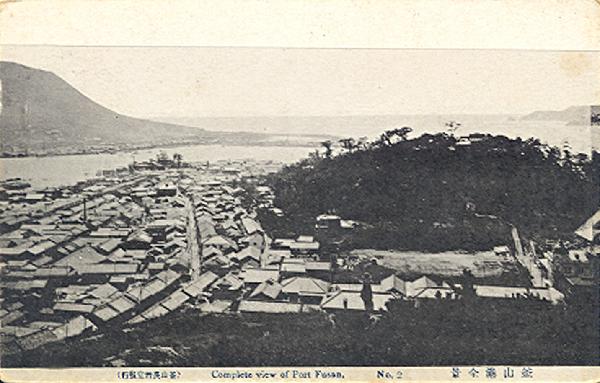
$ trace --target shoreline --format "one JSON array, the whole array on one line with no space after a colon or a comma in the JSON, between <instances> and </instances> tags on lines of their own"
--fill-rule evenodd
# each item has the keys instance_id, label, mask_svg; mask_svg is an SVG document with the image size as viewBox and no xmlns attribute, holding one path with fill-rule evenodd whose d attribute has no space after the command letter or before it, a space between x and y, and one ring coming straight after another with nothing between
<instances>
[{"instance_id":1,"label":"shoreline","mask_svg":"<svg viewBox=\"0 0 600 383\"><path fill-rule=\"evenodd\" d=\"M314 147L318 147L320 143L314 142L302 142L288 143L280 141L272 141L274 142L240 143L197 143L179 143L155 145L143 146L121 149L89 150L83 150L65 153L53 153L14 155L6 155L6 153L0 153L0 159L38 158L71 156L82 155L98 155L111 154L130 153L135 151L144 150L164 149L181 147L218 145L223 146L234 146L249 147L253 146L260 147L304 147L309 148Z\"/></svg>"}]
</instances>

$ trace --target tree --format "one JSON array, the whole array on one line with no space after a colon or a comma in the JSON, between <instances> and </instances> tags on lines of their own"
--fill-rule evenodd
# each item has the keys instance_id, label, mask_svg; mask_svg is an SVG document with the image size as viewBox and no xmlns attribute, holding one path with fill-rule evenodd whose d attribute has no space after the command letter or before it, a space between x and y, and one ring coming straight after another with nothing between
<instances>
[{"instance_id":1,"label":"tree","mask_svg":"<svg viewBox=\"0 0 600 383\"><path fill-rule=\"evenodd\" d=\"M400 141L405 141L408 139L408 135L413 131L411 127L405 127L388 130L384 131L380 136L379 140L374 143L374 146L390 146Z\"/></svg>"},{"instance_id":2,"label":"tree","mask_svg":"<svg viewBox=\"0 0 600 383\"><path fill-rule=\"evenodd\" d=\"M315 152L310 152L309 154L309 158L312 162L316 162L320 160L321 158L320 154L318 150L313 151Z\"/></svg>"},{"instance_id":3,"label":"tree","mask_svg":"<svg viewBox=\"0 0 600 383\"><path fill-rule=\"evenodd\" d=\"M389 132L390 137L394 138L394 137L401 141L406 141L408 138L408 134L410 134L413 130L412 128L408 127L404 126L406 127L398 128L394 129L390 131Z\"/></svg>"},{"instance_id":4,"label":"tree","mask_svg":"<svg viewBox=\"0 0 600 383\"><path fill-rule=\"evenodd\" d=\"M390 131L386 131L382 133L379 138L374 144L374 146L378 147L387 146L391 146L392 144L391 138L388 132Z\"/></svg>"},{"instance_id":5,"label":"tree","mask_svg":"<svg viewBox=\"0 0 600 383\"><path fill-rule=\"evenodd\" d=\"M369 137L363 136L359 138L356 144L356 148L359 150L367 150L369 145L368 138Z\"/></svg>"},{"instance_id":6,"label":"tree","mask_svg":"<svg viewBox=\"0 0 600 383\"><path fill-rule=\"evenodd\" d=\"M350 153L354 152L353 151L357 146L354 139L352 138L346 138L339 140L340 143L344 149Z\"/></svg>"},{"instance_id":7,"label":"tree","mask_svg":"<svg viewBox=\"0 0 600 383\"><path fill-rule=\"evenodd\" d=\"M178 168L180 168L182 163L183 157L180 153L176 153L174 154L173 155L173 160L176 164Z\"/></svg>"},{"instance_id":8,"label":"tree","mask_svg":"<svg viewBox=\"0 0 600 383\"><path fill-rule=\"evenodd\" d=\"M462 275L462 288L461 293L464 299L471 299L475 297L476 293L474 287L474 275L468 268L464 268Z\"/></svg>"},{"instance_id":9,"label":"tree","mask_svg":"<svg viewBox=\"0 0 600 383\"><path fill-rule=\"evenodd\" d=\"M448 129L446 130L451 134L455 133L461 126L461 123L459 122L453 121L449 121L445 123L445 125Z\"/></svg>"},{"instance_id":10,"label":"tree","mask_svg":"<svg viewBox=\"0 0 600 383\"><path fill-rule=\"evenodd\" d=\"M332 145L333 145L332 141L328 140L321 142L321 146L323 146L325 150L325 157L327 158L331 158L332 152Z\"/></svg>"}]
</instances>

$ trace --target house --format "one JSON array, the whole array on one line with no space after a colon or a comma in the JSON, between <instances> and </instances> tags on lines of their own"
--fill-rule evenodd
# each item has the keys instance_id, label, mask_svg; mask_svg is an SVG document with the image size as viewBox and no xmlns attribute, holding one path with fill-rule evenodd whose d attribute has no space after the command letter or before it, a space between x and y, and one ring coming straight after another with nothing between
<instances>
[{"instance_id":1,"label":"house","mask_svg":"<svg viewBox=\"0 0 600 383\"><path fill-rule=\"evenodd\" d=\"M157 188L156 189L156 196L159 197L172 197L177 195L178 190L177 186L173 183L169 182L164 182L160 184L159 184Z\"/></svg>"},{"instance_id":2,"label":"house","mask_svg":"<svg viewBox=\"0 0 600 383\"><path fill-rule=\"evenodd\" d=\"M52 261L52 258L48 256L44 255L35 259L31 262L34 266L39 267L46 265Z\"/></svg>"},{"instance_id":3,"label":"house","mask_svg":"<svg viewBox=\"0 0 600 383\"><path fill-rule=\"evenodd\" d=\"M231 273L229 273L214 282L211 288L212 297L216 300L231 300L235 299L239 296L244 284L243 280L236 275Z\"/></svg>"},{"instance_id":4,"label":"house","mask_svg":"<svg viewBox=\"0 0 600 383\"><path fill-rule=\"evenodd\" d=\"M252 234L244 237L239 240L239 243L250 247L254 247L260 249L261 251L265 249L266 244L265 237L264 235L258 232L256 232Z\"/></svg>"},{"instance_id":5,"label":"house","mask_svg":"<svg viewBox=\"0 0 600 383\"><path fill-rule=\"evenodd\" d=\"M299 313L303 311L303 307L301 304L297 304L285 302L259 301L258 300L242 300L239 305L238 311L242 313L269 313L273 314L292 313Z\"/></svg>"},{"instance_id":6,"label":"house","mask_svg":"<svg viewBox=\"0 0 600 383\"><path fill-rule=\"evenodd\" d=\"M44 201L46 198L45 194L41 193L26 193L24 197L24 202L32 204Z\"/></svg>"},{"instance_id":7,"label":"house","mask_svg":"<svg viewBox=\"0 0 600 383\"><path fill-rule=\"evenodd\" d=\"M227 256L220 254L222 255L215 255L204 261L202 261L202 266L207 269L212 270L220 274L230 268L231 264L230 260Z\"/></svg>"},{"instance_id":8,"label":"house","mask_svg":"<svg viewBox=\"0 0 600 383\"><path fill-rule=\"evenodd\" d=\"M415 293L411 298L416 299L457 299L460 297L455 290L445 282L438 286L425 288Z\"/></svg>"},{"instance_id":9,"label":"house","mask_svg":"<svg viewBox=\"0 0 600 383\"><path fill-rule=\"evenodd\" d=\"M122 228L118 229L106 227L101 227L96 230L91 232L89 235L91 237L114 238L126 238L131 232L131 230L127 228Z\"/></svg>"},{"instance_id":10,"label":"house","mask_svg":"<svg viewBox=\"0 0 600 383\"><path fill-rule=\"evenodd\" d=\"M213 257L216 257L223 256L223 250L222 252L219 248L212 246L208 246L203 249L202 250L202 257L207 260Z\"/></svg>"},{"instance_id":11,"label":"house","mask_svg":"<svg viewBox=\"0 0 600 383\"><path fill-rule=\"evenodd\" d=\"M122 246L125 249L137 249L148 250L151 246L153 240L152 237L142 230L136 232L131 234L127 239Z\"/></svg>"},{"instance_id":12,"label":"house","mask_svg":"<svg viewBox=\"0 0 600 383\"><path fill-rule=\"evenodd\" d=\"M105 300L117 292L118 292L118 289L108 283L103 284L97 287L88 292L87 295L93 298L100 300Z\"/></svg>"},{"instance_id":13,"label":"house","mask_svg":"<svg viewBox=\"0 0 600 383\"><path fill-rule=\"evenodd\" d=\"M98 308L92 312L92 319L97 323L102 324L116 318L121 314L116 310L107 305L105 305Z\"/></svg>"},{"instance_id":14,"label":"house","mask_svg":"<svg viewBox=\"0 0 600 383\"><path fill-rule=\"evenodd\" d=\"M567 277L563 283L561 283L561 287L565 293L570 302L576 302L580 304L591 305L597 304L599 298L598 297L598 279L587 279L579 277Z\"/></svg>"},{"instance_id":15,"label":"house","mask_svg":"<svg viewBox=\"0 0 600 383\"><path fill-rule=\"evenodd\" d=\"M17 258L22 256L27 253L27 251L30 247L29 245L25 244L22 245L10 247L1 247L0 250L0 257L5 258L12 257Z\"/></svg>"},{"instance_id":16,"label":"house","mask_svg":"<svg viewBox=\"0 0 600 383\"><path fill-rule=\"evenodd\" d=\"M306 275L317 278L326 279L330 278L331 272L332 267L331 262L319 261L314 261L306 260L305 265Z\"/></svg>"},{"instance_id":17,"label":"house","mask_svg":"<svg viewBox=\"0 0 600 383\"><path fill-rule=\"evenodd\" d=\"M289 250L284 250L268 249L264 251L267 258L266 261L267 265L272 264L280 263L281 262L285 259L290 258L293 256Z\"/></svg>"},{"instance_id":18,"label":"house","mask_svg":"<svg viewBox=\"0 0 600 383\"><path fill-rule=\"evenodd\" d=\"M285 277L298 276L306 274L306 261L301 258L287 258L282 260L279 267L281 274Z\"/></svg>"},{"instance_id":19,"label":"house","mask_svg":"<svg viewBox=\"0 0 600 383\"><path fill-rule=\"evenodd\" d=\"M254 261L254 265L255 267L260 264L261 252L259 248L253 246L249 246L235 253L230 254L229 257L230 261L240 266L241 266L249 262Z\"/></svg>"},{"instance_id":20,"label":"house","mask_svg":"<svg viewBox=\"0 0 600 383\"><path fill-rule=\"evenodd\" d=\"M400 297L406 296L407 292L406 286L406 282L398 277L394 273L388 277L384 279L377 285L373 285L373 289L382 292L388 292Z\"/></svg>"},{"instance_id":21,"label":"house","mask_svg":"<svg viewBox=\"0 0 600 383\"><path fill-rule=\"evenodd\" d=\"M582 248L570 249L567 254L554 254L552 265L553 266L554 284L558 289L564 292L569 301L574 301L583 303L596 301L598 294L598 286L600 278L600 256L594 252L594 247L587 246Z\"/></svg>"},{"instance_id":22,"label":"house","mask_svg":"<svg viewBox=\"0 0 600 383\"><path fill-rule=\"evenodd\" d=\"M132 299L139 304L156 295L160 293L166 289L168 285L164 281L154 278L144 284L135 286L131 286L127 289L126 293L127 297Z\"/></svg>"},{"instance_id":23,"label":"house","mask_svg":"<svg viewBox=\"0 0 600 383\"><path fill-rule=\"evenodd\" d=\"M425 276L423 276L413 281L405 283L405 296L411 298L415 297L419 294L426 289L435 289L440 287L436 282Z\"/></svg>"},{"instance_id":24,"label":"house","mask_svg":"<svg viewBox=\"0 0 600 383\"><path fill-rule=\"evenodd\" d=\"M168 242L161 246L164 253L165 254L172 254L178 251L178 250L185 249L187 245L187 244L184 240L180 239L175 239Z\"/></svg>"},{"instance_id":25,"label":"house","mask_svg":"<svg viewBox=\"0 0 600 383\"><path fill-rule=\"evenodd\" d=\"M319 304L327 293L329 291L330 283L319 279L306 277L295 277L286 279L281 282L282 292L286 298L293 302L298 302L310 304Z\"/></svg>"},{"instance_id":26,"label":"house","mask_svg":"<svg viewBox=\"0 0 600 383\"><path fill-rule=\"evenodd\" d=\"M338 291L324 297L320 305L323 310L330 311L366 311L365 303L361 295L361 291ZM395 298L392 293L374 293L372 295L373 311L387 311L386 304Z\"/></svg>"},{"instance_id":27,"label":"house","mask_svg":"<svg viewBox=\"0 0 600 383\"><path fill-rule=\"evenodd\" d=\"M319 242L316 242L312 236L300 236L293 242L289 243L288 247L291 252L296 255L305 255L314 253L318 252L320 247Z\"/></svg>"},{"instance_id":28,"label":"house","mask_svg":"<svg viewBox=\"0 0 600 383\"><path fill-rule=\"evenodd\" d=\"M91 245L87 245L62 258L55 262L53 266L70 266L75 268L81 265L96 264L104 261L108 258L104 255L96 251Z\"/></svg>"},{"instance_id":29,"label":"house","mask_svg":"<svg viewBox=\"0 0 600 383\"><path fill-rule=\"evenodd\" d=\"M483 298L494 299L508 299L531 298L551 302L553 305L563 301L564 295L556 289L552 288L515 287L507 286L475 285L473 285L476 296Z\"/></svg>"},{"instance_id":30,"label":"house","mask_svg":"<svg viewBox=\"0 0 600 383\"><path fill-rule=\"evenodd\" d=\"M237 250L237 245L232 241L220 235L216 235L202 242L203 248L211 246L216 248L224 252L231 250Z\"/></svg>"},{"instance_id":31,"label":"house","mask_svg":"<svg viewBox=\"0 0 600 383\"><path fill-rule=\"evenodd\" d=\"M147 264L147 269L151 275L153 275L165 269L165 263L161 262L151 262Z\"/></svg>"},{"instance_id":32,"label":"house","mask_svg":"<svg viewBox=\"0 0 600 383\"><path fill-rule=\"evenodd\" d=\"M283 217L285 215L282 209L273 207L269 209L270 212L277 217Z\"/></svg>"},{"instance_id":33,"label":"house","mask_svg":"<svg viewBox=\"0 0 600 383\"><path fill-rule=\"evenodd\" d=\"M54 342L58 340L56 336L52 333L51 329L43 329L29 336L27 336L19 340L18 343L21 348L25 350L32 350L49 343Z\"/></svg>"},{"instance_id":34,"label":"house","mask_svg":"<svg viewBox=\"0 0 600 383\"><path fill-rule=\"evenodd\" d=\"M196 280L190 282L183 287L183 292L187 294L192 298L197 298L207 289L218 279L218 275L209 271L207 271L199 276Z\"/></svg>"},{"instance_id":35,"label":"house","mask_svg":"<svg viewBox=\"0 0 600 383\"><path fill-rule=\"evenodd\" d=\"M316 217L316 224L315 226L317 230L339 230L341 227L341 217L331 214L322 214Z\"/></svg>"},{"instance_id":36,"label":"house","mask_svg":"<svg viewBox=\"0 0 600 383\"><path fill-rule=\"evenodd\" d=\"M42 279L51 278L58 278L64 281L71 278L75 276L75 272L72 267L66 266L52 266L48 267L43 267L39 268L33 273L33 277Z\"/></svg>"},{"instance_id":37,"label":"house","mask_svg":"<svg viewBox=\"0 0 600 383\"><path fill-rule=\"evenodd\" d=\"M279 281L279 271L266 269L255 268L245 270L240 274L239 278L243 280L245 286L249 286L254 287L270 279L275 281Z\"/></svg>"},{"instance_id":38,"label":"house","mask_svg":"<svg viewBox=\"0 0 600 383\"><path fill-rule=\"evenodd\" d=\"M121 315L126 313L133 309L136 306L136 302L124 294L117 294L116 297L109 301L107 305L117 312Z\"/></svg>"},{"instance_id":39,"label":"house","mask_svg":"<svg viewBox=\"0 0 600 383\"><path fill-rule=\"evenodd\" d=\"M101 284L107 282L111 276L115 275L130 274L132 275L138 271L138 264L132 263L120 263L110 264L98 263L96 264L83 264L75 266L75 271L79 278L86 283L97 283Z\"/></svg>"},{"instance_id":40,"label":"house","mask_svg":"<svg viewBox=\"0 0 600 383\"><path fill-rule=\"evenodd\" d=\"M10 290L16 290L24 292L31 292L36 291L39 293L47 293L48 280L44 279L36 279L32 280L21 280L14 282L6 282L2 288L7 291Z\"/></svg>"},{"instance_id":41,"label":"house","mask_svg":"<svg viewBox=\"0 0 600 383\"><path fill-rule=\"evenodd\" d=\"M57 245L53 242L49 240L45 240L35 244L35 245L31 247L26 250L25 256L32 258L38 257L46 254L50 254L51 250L53 250Z\"/></svg>"},{"instance_id":42,"label":"house","mask_svg":"<svg viewBox=\"0 0 600 383\"><path fill-rule=\"evenodd\" d=\"M166 241L168 234L174 231L179 231L185 233L185 225L180 221L176 219L157 219L146 226L146 232L156 241Z\"/></svg>"},{"instance_id":43,"label":"house","mask_svg":"<svg viewBox=\"0 0 600 383\"><path fill-rule=\"evenodd\" d=\"M259 284L248 296L248 299L265 300L276 300L280 295L282 291L282 285L272 279L269 279Z\"/></svg>"},{"instance_id":44,"label":"house","mask_svg":"<svg viewBox=\"0 0 600 383\"><path fill-rule=\"evenodd\" d=\"M575 231L576 234L582 238L590 242L600 243L600 210L598 210Z\"/></svg>"},{"instance_id":45,"label":"house","mask_svg":"<svg viewBox=\"0 0 600 383\"><path fill-rule=\"evenodd\" d=\"M240 223L241 227L246 235L250 235L256 233L263 233L263 231L261 225L256 221L255 220L248 217L243 217L240 219Z\"/></svg>"},{"instance_id":46,"label":"house","mask_svg":"<svg viewBox=\"0 0 600 383\"><path fill-rule=\"evenodd\" d=\"M172 270L166 270L156 274L155 278L157 278L161 280L167 284L167 285L171 285L172 284L180 278L181 276L180 274Z\"/></svg>"},{"instance_id":47,"label":"house","mask_svg":"<svg viewBox=\"0 0 600 383\"><path fill-rule=\"evenodd\" d=\"M297 237L296 242L303 243L313 243L314 241L314 237L312 236L305 235L301 235Z\"/></svg>"},{"instance_id":48,"label":"house","mask_svg":"<svg viewBox=\"0 0 600 383\"><path fill-rule=\"evenodd\" d=\"M96 326L89 320L82 315L80 315L70 320L63 325L55 328L51 330L53 334L56 338L56 340L61 340L70 337L78 336L87 330L93 331L96 330Z\"/></svg>"},{"instance_id":49,"label":"house","mask_svg":"<svg viewBox=\"0 0 600 383\"><path fill-rule=\"evenodd\" d=\"M378 284L371 284L373 293L390 294L395 298L412 299L437 298L457 298L456 294L451 286L445 283L440 285L426 276L423 276L413 281L405 281L395 275L390 275L384 279ZM358 283L353 284L331 284L331 291L349 291L358 292L362 291L363 285Z\"/></svg>"},{"instance_id":50,"label":"house","mask_svg":"<svg viewBox=\"0 0 600 383\"><path fill-rule=\"evenodd\" d=\"M202 240L206 240L212 237L217 235L217 234L214 223L206 221L197 221L197 228L199 236Z\"/></svg>"},{"instance_id":51,"label":"house","mask_svg":"<svg viewBox=\"0 0 600 383\"><path fill-rule=\"evenodd\" d=\"M160 302L152 306L143 312L138 317L141 319L137 321L141 321L153 319L167 315L170 311L162 305L161 306Z\"/></svg>"},{"instance_id":52,"label":"house","mask_svg":"<svg viewBox=\"0 0 600 383\"><path fill-rule=\"evenodd\" d=\"M95 306L88 304L83 304L71 302L58 302L51 308L56 312L65 312L71 314L89 314L94 310Z\"/></svg>"},{"instance_id":53,"label":"house","mask_svg":"<svg viewBox=\"0 0 600 383\"><path fill-rule=\"evenodd\" d=\"M290 249L290 245L296 242L295 241L294 239L284 238L276 238L271 244L272 251L273 250L285 250L289 251Z\"/></svg>"},{"instance_id":54,"label":"house","mask_svg":"<svg viewBox=\"0 0 600 383\"><path fill-rule=\"evenodd\" d=\"M111 253L117 249L121 244L122 243L122 239L118 238L112 238L96 246L96 249L101 253L105 255L107 255Z\"/></svg>"},{"instance_id":55,"label":"house","mask_svg":"<svg viewBox=\"0 0 600 383\"><path fill-rule=\"evenodd\" d=\"M510 250L508 246L495 246L493 249L494 254L498 256L507 257L509 257L511 254Z\"/></svg>"},{"instance_id":56,"label":"house","mask_svg":"<svg viewBox=\"0 0 600 383\"><path fill-rule=\"evenodd\" d=\"M186 294L180 289L174 292L162 301L160 304L164 307L170 312L174 311L180 307L186 302L190 299L190 296Z\"/></svg>"}]
</instances>

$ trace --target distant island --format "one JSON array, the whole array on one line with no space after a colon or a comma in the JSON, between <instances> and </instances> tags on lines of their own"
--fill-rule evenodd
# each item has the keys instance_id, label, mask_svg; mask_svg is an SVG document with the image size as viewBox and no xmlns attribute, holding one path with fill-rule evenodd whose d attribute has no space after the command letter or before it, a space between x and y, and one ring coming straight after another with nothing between
<instances>
[{"instance_id":1,"label":"distant island","mask_svg":"<svg viewBox=\"0 0 600 383\"><path fill-rule=\"evenodd\" d=\"M0 157L12 157L102 153L162 147L203 144L291 146L311 146L318 145L318 139L306 137L274 135L246 132L229 132L211 131L200 128L135 118L119 114L96 103L53 73L10 62L0 62L0 80L2 84L2 113L0 113Z\"/></svg>"},{"instance_id":2,"label":"distant island","mask_svg":"<svg viewBox=\"0 0 600 383\"><path fill-rule=\"evenodd\" d=\"M590 125L592 122L593 111L597 109L597 106L572 106L562 110L554 110L536 111L521 117L522 122L531 120L540 121L560 121L564 122L568 125Z\"/></svg>"}]
</instances>

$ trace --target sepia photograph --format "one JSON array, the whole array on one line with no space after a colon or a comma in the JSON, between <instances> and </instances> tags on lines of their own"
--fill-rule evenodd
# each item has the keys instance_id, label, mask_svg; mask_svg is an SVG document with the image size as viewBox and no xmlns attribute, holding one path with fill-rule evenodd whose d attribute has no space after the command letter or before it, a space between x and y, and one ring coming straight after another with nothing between
<instances>
[{"instance_id":1,"label":"sepia photograph","mask_svg":"<svg viewBox=\"0 0 600 383\"><path fill-rule=\"evenodd\" d=\"M160 367L165 379L176 379L174 367L207 367L516 366L510 377L505 370L454 368L447 378L532 378L532 366L597 366L600 360L599 294L600 222L600 52L584 50L341 48L166 46L86 46L6 44L0 50L0 359L2 368ZM337 372L316 370L290 378L336 379ZM232 380L244 377L214 369L212 378Z\"/></svg>"}]
</instances>

